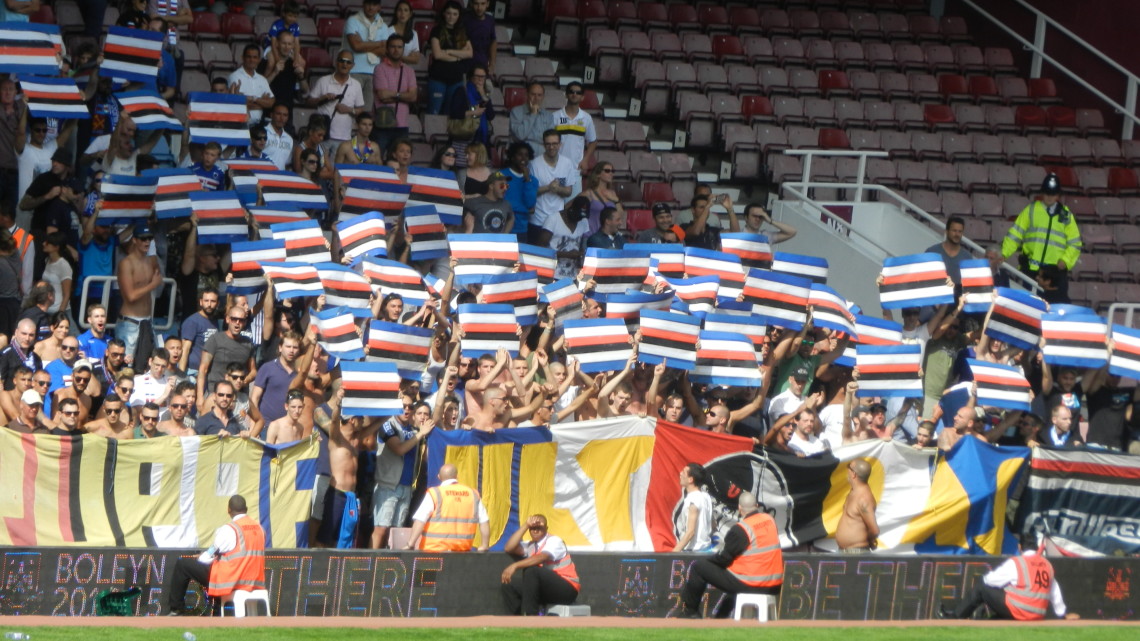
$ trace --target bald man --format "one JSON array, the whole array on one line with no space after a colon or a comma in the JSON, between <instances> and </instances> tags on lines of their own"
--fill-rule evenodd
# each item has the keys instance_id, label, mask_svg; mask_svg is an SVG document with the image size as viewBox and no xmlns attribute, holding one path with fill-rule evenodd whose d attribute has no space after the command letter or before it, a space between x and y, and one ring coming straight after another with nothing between
<instances>
[{"instance_id":1,"label":"bald man","mask_svg":"<svg viewBox=\"0 0 1140 641\"><path fill-rule=\"evenodd\" d=\"M458 482L458 470L453 464L445 464L439 470L438 477L441 483L438 487L429 488L413 517L413 528L406 549L415 549L419 543L423 550L435 552L454 551L469 551L472 547L475 534L478 529L481 545L476 549L481 552L488 550L490 536L489 517L477 491Z\"/></svg>"},{"instance_id":2,"label":"bald man","mask_svg":"<svg viewBox=\"0 0 1140 641\"><path fill-rule=\"evenodd\" d=\"M3 382L4 390L12 390L14 386L13 376L17 368L22 365L35 372L43 369L43 363L41 357L33 351L36 335L36 325L31 319L23 319L17 323L11 343L0 352L0 378Z\"/></svg>"},{"instance_id":3,"label":"bald man","mask_svg":"<svg viewBox=\"0 0 1140 641\"><path fill-rule=\"evenodd\" d=\"M877 547L877 539L879 531L875 514L877 504L868 483L871 472L871 465L863 459L854 459L847 464L847 476L851 488L847 498L836 530L835 539L841 551L853 553L869 552Z\"/></svg>"}]
</instances>

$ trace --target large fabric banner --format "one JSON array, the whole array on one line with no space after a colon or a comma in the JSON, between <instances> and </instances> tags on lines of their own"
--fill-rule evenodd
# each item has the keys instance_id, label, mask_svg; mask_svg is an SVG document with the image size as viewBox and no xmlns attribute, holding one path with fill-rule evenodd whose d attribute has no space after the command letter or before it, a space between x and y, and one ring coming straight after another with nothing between
<instances>
[{"instance_id":1,"label":"large fabric banner","mask_svg":"<svg viewBox=\"0 0 1140 641\"><path fill-rule=\"evenodd\" d=\"M215 529L228 520L226 508L229 497L239 493L246 498L251 514L265 529L267 546L288 548L306 545L318 446L316 439L274 447L236 438L200 437L171 437L134 441L119 441L91 435L69 437L21 435L10 430L0 430L0 484L13 490L0 495L0 514L4 516L0 534L0 545L20 546L145 547L199 548L211 544Z\"/></svg>"}]
</instances>

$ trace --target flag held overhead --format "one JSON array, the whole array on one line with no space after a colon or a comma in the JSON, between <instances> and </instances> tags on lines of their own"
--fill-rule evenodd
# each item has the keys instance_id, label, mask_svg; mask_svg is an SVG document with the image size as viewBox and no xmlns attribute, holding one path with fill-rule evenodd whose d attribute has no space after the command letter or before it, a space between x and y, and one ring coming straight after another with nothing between
<instances>
[{"instance_id":1,"label":"flag held overhead","mask_svg":"<svg viewBox=\"0 0 1140 641\"><path fill-rule=\"evenodd\" d=\"M582 268L580 280L593 280L595 284L594 291L602 294L621 293L628 289L636 289L644 282L649 270L650 259L648 255L633 254L623 249L619 250L587 248Z\"/></svg>"},{"instance_id":2,"label":"flag held overhead","mask_svg":"<svg viewBox=\"0 0 1140 641\"><path fill-rule=\"evenodd\" d=\"M315 312L313 316L319 335L319 345L330 355L342 361L352 361L364 358L364 346L355 323L354 315L350 309L338 306Z\"/></svg>"},{"instance_id":3,"label":"flag held overhead","mask_svg":"<svg viewBox=\"0 0 1140 641\"><path fill-rule=\"evenodd\" d=\"M400 375L395 363L383 362L363 362L341 361L338 365L341 371L344 395L340 410L346 416L389 416L401 414L404 409L399 395Z\"/></svg>"},{"instance_id":4,"label":"flag held overhead","mask_svg":"<svg viewBox=\"0 0 1140 641\"><path fill-rule=\"evenodd\" d=\"M434 334L434 330L372 319L369 324L367 351L367 360L377 360L395 363L400 372L401 378L418 379L428 365L432 340Z\"/></svg>"},{"instance_id":5,"label":"flag held overhead","mask_svg":"<svg viewBox=\"0 0 1140 641\"><path fill-rule=\"evenodd\" d=\"M988 260L982 259L960 261L962 293L965 300L962 310L964 314L983 314L988 312L993 300L993 274Z\"/></svg>"},{"instance_id":6,"label":"flag held overhead","mask_svg":"<svg viewBox=\"0 0 1140 641\"><path fill-rule=\"evenodd\" d=\"M742 265L745 269L754 268L771 268L774 256L767 236L762 234L744 233L721 233L721 240L722 251L739 257Z\"/></svg>"},{"instance_id":7,"label":"flag held overhead","mask_svg":"<svg viewBox=\"0 0 1140 641\"><path fill-rule=\"evenodd\" d=\"M500 348L505 350L513 357L517 356L519 344L514 308L510 305L502 304L461 304L458 309L458 320L463 333L460 345L462 356L476 358L484 354L495 354Z\"/></svg>"},{"instance_id":8,"label":"flag held overhead","mask_svg":"<svg viewBox=\"0 0 1140 641\"><path fill-rule=\"evenodd\" d=\"M632 354L631 338L625 323L620 319L578 319L565 321L564 326L568 355L578 360L582 372L593 373L617 370L622 370Z\"/></svg>"},{"instance_id":9,"label":"flag held overhead","mask_svg":"<svg viewBox=\"0 0 1140 641\"><path fill-rule=\"evenodd\" d=\"M383 215L379 212L373 211L336 224L342 250L345 256L354 260L361 256L369 255L380 257L386 257L386 229Z\"/></svg>"},{"instance_id":10,"label":"flag held overhead","mask_svg":"<svg viewBox=\"0 0 1140 641\"><path fill-rule=\"evenodd\" d=\"M1045 344L1043 350L1044 359L1047 364L1081 368L1091 368L1098 369L1107 364L1109 358L1107 340L1108 327L1106 321L1098 316L1075 315L1048 313L1041 316L1041 329Z\"/></svg>"},{"instance_id":11,"label":"flag held overhead","mask_svg":"<svg viewBox=\"0 0 1140 641\"><path fill-rule=\"evenodd\" d=\"M772 261L771 270L777 272L809 279L814 283L826 284L828 275L828 263L825 258L784 252L774 252Z\"/></svg>"},{"instance_id":12,"label":"flag held overhead","mask_svg":"<svg viewBox=\"0 0 1140 641\"><path fill-rule=\"evenodd\" d=\"M638 361L648 364L656 365L668 360L667 366L688 371L695 367L700 329L700 319L687 315L666 311L642 309L640 316L641 341L638 350Z\"/></svg>"},{"instance_id":13,"label":"flag held overhead","mask_svg":"<svg viewBox=\"0 0 1140 641\"><path fill-rule=\"evenodd\" d=\"M917 344L888 346L856 345L856 366L858 370L858 389L857 396L864 397L872 396L914 398L923 396L923 385L919 375L922 357L922 346Z\"/></svg>"},{"instance_id":14,"label":"flag held overhead","mask_svg":"<svg viewBox=\"0 0 1140 641\"><path fill-rule=\"evenodd\" d=\"M1134 329L1113 323L1112 328L1112 339L1113 343L1109 363L1109 374L1140 380L1140 330Z\"/></svg>"},{"instance_id":15,"label":"flag held overhead","mask_svg":"<svg viewBox=\"0 0 1140 641\"><path fill-rule=\"evenodd\" d=\"M1045 301L1024 291L998 287L995 291L995 298L989 322L985 330L986 335L1021 349L1035 349L1039 341L1041 329L1041 317L1048 307Z\"/></svg>"},{"instance_id":16,"label":"flag held overhead","mask_svg":"<svg viewBox=\"0 0 1140 641\"><path fill-rule=\"evenodd\" d=\"M1031 393L1029 384L1018 368L972 359L966 359L977 387L977 406L989 406L1017 410L1029 411Z\"/></svg>"},{"instance_id":17,"label":"flag held overhead","mask_svg":"<svg viewBox=\"0 0 1140 641\"><path fill-rule=\"evenodd\" d=\"M519 262L519 253L517 237L511 234L454 234L449 236L449 246L452 257L457 261L454 271L456 282L466 285L484 282L487 277L507 273L513 270Z\"/></svg>"},{"instance_id":18,"label":"flag held overhead","mask_svg":"<svg viewBox=\"0 0 1140 641\"><path fill-rule=\"evenodd\" d=\"M699 334L699 346L695 365L689 376L691 381L697 383L742 387L759 387L763 382L752 340L741 334L702 330Z\"/></svg>"},{"instance_id":19,"label":"flag held overhead","mask_svg":"<svg viewBox=\"0 0 1140 641\"><path fill-rule=\"evenodd\" d=\"M945 264L941 256L934 253L922 253L885 259L882 274L882 280L879 286L881 306L885 309L897 309L954 303L954 287L947 284L947 274Z\"/></svg>"},{"instance_id":20,"label":"flag held overhead","mask_svg":"<svg viewBox=\"0 0 1140 641\"><path fill-rule=\"evenodd\" d=\"M359 264L363 274L370 280L372 286L379 289L379 296L384 297L394 294L400 296L404 303L410 306L422 306L430 296L420 274L410 267L402 263L395 261L367 256Z\"/></svg>"},{"instance_id":21,"label":"flag held overhead","mask_svg":"<svg viewBox=\"0 0 1140 641\"><path fill-rule=\"evenodd\" d=\"M754 314L764 318L767 324L774 325L797 331L803 328L807 318L807 307L810 297L812 281L807 278L753 268L749 272L744 289L744 299L754 304Z\"/></svg>"}]
</instances>

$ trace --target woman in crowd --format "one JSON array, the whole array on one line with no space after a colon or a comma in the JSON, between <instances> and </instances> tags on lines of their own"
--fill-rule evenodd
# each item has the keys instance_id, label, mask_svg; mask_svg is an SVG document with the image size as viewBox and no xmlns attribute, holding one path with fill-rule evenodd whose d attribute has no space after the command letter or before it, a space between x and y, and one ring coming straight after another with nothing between
<instances>
[{"instance_id":1,"label":"woman in crowd","mask_svg":"<svg viewBox=\"0 0 1140 641\"><path fill-rule=\"evenodd\" d=\"M465 168L469 164L466 151L468 146L477 143L489 146L491 139L491 123L496 114L490 98L488 72L484 65L476 65L470 72L469 81L453 94L449 104L448 114L449 122L449 132L452 132L451 143L458 150L457 166ZM455 135L450 125L456 122L468 122L473 129L469 136L465 132L463 136Z\"/></svg>"},{"instance_id":2,"label":"woman in crowd","mask_svg":"<svg viewBox=\"0 0 1140 641\"><path fill-rule=\"evenodd\" d=\"M457 172L455 164L457 154L453 145L445 145L437 150L433 156L430 166L433 169Z\"/></svg>"},{"instance_id":3,"label":"woman in crowd","mask_svg":"<svg viewBox=\"0 0 1140 641\"><path fill-rule=\"evenodd\" d=\"M590 200L589 219L590 234L596 233L601 227L600 212L607 207L614 207L621 212L622 207L614 187L614 168L611 163L604 161L595 164L584 180L582 195Z\"/></svg>"},{"instance_id":4,"label":"woman in crowd","mask_svg":"<svg viewBox=\"0 0 1140 641\"><path fill-rule=\"evenodd\" d=\"M311 150L318 154L319 161L318 174L321 179L331 180L333 176L333 167L326 161L323 143L328 133L328 124L326 118L319 114L313 114L305 130L305 134L298 144L293 147L293 171L301 175L306 168L303 162L305 152Z\"/></svg>"},{"instance_id":5,"label":"woman in crowd","mask_svg":"<svg viewBox=\"0 0 1140 641\"><path fill-rule=\"evenodd\" d=\"M412 5L406 0L399 0L395 5L391 28L394 33L403 36L405 43L402 61L410 66L418 65L421 57L421 48L417 32L414 28Z\"/></svg>"},{"instance_id":6,"label":"woman in crowd","mask_svg":"<svg viewBox=\"0 0 1140 641\"><path fill-rule=\"evenodd\" d=\"M428 114L442 114L446 105L450 105L452 95L462 89L464 77L468 70L468 63L473 54L473 49L460 18L462 11L462 5L454 0L449 0L445 5L430 36L431 60L428 72Z\"/></svg>"},{"instance_id":7,"label":"woman in crowd","mask_svg":"<svg viewBox=\"0 0 1140 641\"><path fill-rule=\"evenodd\" d=\"M52 316L50 322L51 332L47 338L35 344L33 350L42 360L44 364L60 358L62 342L70 334L71 323L66 314L57 311Z\"/></svg>"},{"instance_id":8,"label":"woman in crowd","mask_svg":"<svg viewBox=\"0 0 1140 641\"><path fill-rule=\"evenodd\" d=\"M482 196L487 194L491 169L488 164L488 155L487 148L484 144L475 142L470 144L467 148L467 166L464 172L463 187L464 197Z\"/></svg>"}]
</instances>

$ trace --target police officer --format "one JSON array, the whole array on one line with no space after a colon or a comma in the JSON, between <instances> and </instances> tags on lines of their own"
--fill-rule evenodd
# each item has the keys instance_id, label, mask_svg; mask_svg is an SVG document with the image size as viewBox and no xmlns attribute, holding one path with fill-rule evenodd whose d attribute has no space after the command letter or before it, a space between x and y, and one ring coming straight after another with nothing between
<instances>
[{"instance_id":1,"label":"police officer","mask_svg":"<svg viewBox=\"0 0 1140 641\"><path fill-rule=\"evenodd\" d=\"M1060 183L1056 174L1049 173L1043 182L1041 200L1030 203L1019 215L1003 241L1001 253L1003 258L1008 258L1020 249L1019 261L1021 270L1035 279L1038 271L1045 265L1055 265L1057 269L1053 283L1057 296L1067 297L1068 275L1079 258L1083 247L1078 227L1071 210L1059 202Z\"/></svg>"}]
</instances>

